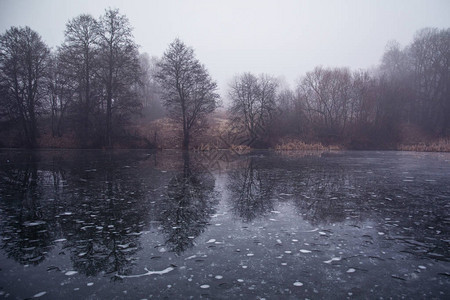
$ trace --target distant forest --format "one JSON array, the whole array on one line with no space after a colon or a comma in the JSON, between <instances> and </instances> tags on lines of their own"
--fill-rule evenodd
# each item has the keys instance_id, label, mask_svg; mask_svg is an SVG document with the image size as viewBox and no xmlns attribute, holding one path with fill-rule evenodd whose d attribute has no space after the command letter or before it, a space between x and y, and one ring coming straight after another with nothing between
<instances>
[{"instance_id":1,"label":"distant forest","mask_svg":"<svg viewBox=\"0 0 450 300\"><path fill-rule=\"evenodd\" d=\"M403 48L396 42L389 42L378 66L374 69L353 71L348 68L327 68L319 66L303 75L295 88L290 88L270 74L243 73L234 76L224 96L229 106L223 107L215 82L204 65L196 58L194 49L175 38L161 58L152 57L145 53L140 53L127 17L115 9L108 9L99 19L84 13L67 22L62 45L52 50L43 41L39 34L28 27L12 27L0 35L0 147L49 148L168 148L201 149L242 147L247 148L274 148L289 144L295 145L304 144L336 145L349 149L397 149L399 145L429 144L439 140L448 142L450 135L450 29L426 28L418 31L410 44Z\"/></svg>"}]
</instances>

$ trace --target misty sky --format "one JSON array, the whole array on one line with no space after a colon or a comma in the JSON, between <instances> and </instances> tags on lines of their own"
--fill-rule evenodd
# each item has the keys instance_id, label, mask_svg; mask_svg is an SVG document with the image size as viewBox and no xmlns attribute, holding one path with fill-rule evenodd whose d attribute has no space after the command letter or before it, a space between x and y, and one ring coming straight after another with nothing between
<instances>
[{"instance_id":1,"label":"misty sky","mask_svg":"<svg viewBox=\"0 0 450 300\"><path fill-rule=\"evenodd\" d=\"M318 1L264 1L260 0L184 1L179 0L159 1L118 0L114 1L92 0L0 0L0 32L4 33L10 26L29 26L38 32L49 46L55 48L63 42L65 25L68 20L82 13L88 13L97 18L104 13L105 7L117 8L128 17L134 29L135 40L140 46L140 51L159 58L176 36L195 49L197 56L218 83L223 97L228 83L235 74L248 71L258 74L266 73L282 78L292 87L302 75L319 65L330 67L371 68L378 64L388 41L396 40L403 46L411 42L417 30L426 27L450 28L450 0L412 0L396 1L392 0Z\"/></svg>"}]
</instances>

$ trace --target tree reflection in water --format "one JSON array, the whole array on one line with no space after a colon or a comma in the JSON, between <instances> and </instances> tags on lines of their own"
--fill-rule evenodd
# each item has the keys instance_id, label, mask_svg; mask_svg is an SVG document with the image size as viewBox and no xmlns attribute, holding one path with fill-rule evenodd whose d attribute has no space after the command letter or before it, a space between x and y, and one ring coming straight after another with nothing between
<instances>
[{"instance_id":1,"label":"tree reflection in water","mask_svg":"<svg viewBox=\"0 0 450 300\"><path fill-rule=\"evenodd\" d=\"M42 184L40 174L38 170L38 159L34 152L27 152L22 155L24 163L20 165L20 168L15 168L12 162L8 161L1 169L1 176L4 183L1 187L1 194L4 195L1 210L3 210L2 216L1 229L3 237L3 243L2 248L6 251L7 255L22 264L38 264L44 260L51 246L51 240L52 234L49 230L51 219L46 209L41 205L40 200L43 194Z\"/></svg>"},{"instance_id":2,"label":"tree reflection in water","mask_svg":"<svg viewBox=\"0 0 450 300\"><path fill-rule=\"evenodd\" d=\"M230 192L230 201L231 201L234 213L241 218L245 222L249 222L273 210L274 205L273 200L273 190L276 184L269 170L264 169L257 164L252 156L243 161L241 166L238 169L230 171L228 178L228 183L227 188Z\"/></svg>"},{"instance_id":3,"label":"tree reflection in water","mask_svg":"<svg viewBox=\"0 0 450 300\"><path fill-rule=\"evenodd\" d=\"M148 206L144 200L145 191L138 178L139 174L132 171L130 165L136 164L143 158L128 154L105 153L99 158L98 152L91 153L83 151L67 157L53 156L48 153L24 156L20 154L13 158L8 166L2 167L2 193L5 199L1 202L2 216L1 228L3 237L2 246L8 256L23 264L37 264L43 261L47 253L56 245L55 240L64 240L61 256L69 252L74 268L79 272L91 276L104 272L115 272L126 275L140 244L139 235L148 222Z\"/></svg>"},{"instance_id":4,"label":"tree reflection in water","mask_svg":"<svg viewBox=\"0 0 450 300\"><path fill-rule=\"evenodd\" d=\"M130 271L131 264L134 260L133 256L140 246L139 233L146 224L147 205L144 198L145 192L137 179L138 174L133 173L132 167L123 163L136 164L136 158L128 158L108 152L101 161L97 161L95 165L84 165L80 177L74 176L74 180L78 180L77 188L70 198L70 212L65 212L60 215L62 229L67 237L67 244L74 266L79 272L92 276L100 272L126 274Z\"/></svg>"},{"instance_id":5,"label":"tree reflection in water","mask_svg":"<svg viewBox=\"0 0 450 300\"><path fill-rule=\"evenodd\" d=\"M375 172L365 169L365 154L331 154L293 158L270 155L227 156L222 153L208 153L208 157L162 151L156 155L139 152L68 151L34 152L2 151L0 155L0 212L1 248L5 255L23 265L39 264L46 260L53 249L51 261L56 265L68 256L74 270L91 277L103 273L130 274L135 258L148 239L140 237L143 231L149 233L148 237L159 239L159 233L163 234L165 244L169 250L179 254L193 246L195 239L205 231L213 214L220 208L226 211L228 203L234 215L244 222L251 223L255 220L268 221L273 211L304 220L317 227L341 223L359 226L368 220L376 224L378 232L391 232L408 251L417 255L428 255L440 260L448 257L447 236L448 213L441 207L446 207L449 191L444 182L446 177L418 170L423 178L434 180L427 183L405 181L402 167L411 165L415 160L406 155L400 163L395 156L388 163L384 162L384 156L380 154L381 166L371 165ZM218 206L221 187L228 201L225 206ZM214 168L225 172L220 174L212 173Z\"/></svg>"},{"instance_id":6,"label":"tree reflection in water","mask_svg":"<svg viewBox=\"0 0 450 300\"><path fill-rule=\"evenodd\" d=\"M183 170L171 178L167 186L167 191L166 198L162 203L160 218L162 229L166 237L166 243L173 252L180 253L193 246L195 238L199 236L205 229L209 221L211 216L215 211L215 207L218 202L218 195L215 189L215 179L213 175L200 164L192 164L189 153L183 152Z\"/></svg>"}]
</instances>

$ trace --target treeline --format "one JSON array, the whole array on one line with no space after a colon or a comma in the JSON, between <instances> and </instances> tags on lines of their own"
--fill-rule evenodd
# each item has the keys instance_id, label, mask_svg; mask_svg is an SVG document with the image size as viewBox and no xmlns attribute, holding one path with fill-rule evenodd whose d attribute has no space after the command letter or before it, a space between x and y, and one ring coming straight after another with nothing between
<instances>
[{"instance_id":1,"label":"treeline","mask_svg":"<svg viewBox=\"0 0 450 300\"><path fill-rule=\"evenodd\" d=\"M402 50L396 42L389 43L378 68L353 72L347 68L331 68L317 67L302 78L294 89L282 89L275 78L265 75L256 76L249 73L236 76L230 87L231 110L235 127L246 133L250 141L263 145L273 144L280 137L288 137L309 142L319 142L327 144L342 144L348 147L359 148L382 148L391 147L402 141L401 133L406 128L409 135L419 134L432 139L450 136L450 30L424 29L417 32L413 42Z\"/></svg>"},{"instance_id":2,"label":"treeline","mask_svg":"<svg viewBox=\"0 0 450 300\"><path fill-rule=\"evenodd\" d=\"M145 148L158 146L141 135L132 132L129 125L135 116L144 116L147 122L168 115L179 126L183 149L189 149L193 138L204 133L208 118L219 105L217 86L204 66L195 57L194 50L177 39L171 43L161 59L151 58L145 53L139 54L128 19L117 10L109 9L97 19L89 15L81 15L67 22L63 44L51 51L37 33L28 27L22 28L13 27L0 36L0 135L7 136L8 140L0 141L0 146L38 147L47 145L37 142L42 133L56 137L69 137L79 147L114 147L119 140L122 146L133 146L133 139L145 140ZM407 129L409 134L434 139L450 136L450 29L427 29L416 32L413 42L402 49L396 42L389 43L379 65L376 69L352 71L347 68L331 68L317 67L304 75L293 89L286 87L274 77L266 74L257 75L249 73L235 75L226 94L231 104L227 111L227 128L215 128L224 146L243 145L254 147L273 147L284 140L300 140L308 143L339 144L353 148L387 148L403 142L402 133Z\"/></svg>"},{"instance_id":3,"label":"treeline","mask_svg":"<svg viewBox=\"0 0 450 300\"><path fill-rule=\"evenodd\" d=\"M97 19L89 15L84 14L70 20L66 25L64 42L53 51L43 42L39 34L28 27L21 28L13 27L0 36L0 119L2 131L14 131L13 139L8 144L33 148L37 146L37 138L44 129L50 128L52 136L72 135L79 147L112 147L115 138L126 135L125 126L129 121L131 116L140 112L142 108L150 106L157 90L150 74L152 67L152 60L145 54L139 54L138 47L134 40L128 19L117 10L109 9Z\"/></svg>"}]
</instances>

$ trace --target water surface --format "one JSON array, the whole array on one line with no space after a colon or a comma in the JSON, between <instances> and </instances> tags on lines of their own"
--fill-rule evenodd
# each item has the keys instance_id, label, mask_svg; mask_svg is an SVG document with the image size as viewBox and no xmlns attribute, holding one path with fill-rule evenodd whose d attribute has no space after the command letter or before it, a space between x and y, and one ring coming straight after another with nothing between
<instances>
[{"instance_id":1,"label":"water surface","mask_svg":"<svg viewBox=\"0 0 450 300\"><path fill-rule=\"evenodd\" d=\"M448 298L450 293L450 230L450 154L402 152L307 152L279 153L266 151L242 155L222 151L198 153L131 151L28 151L2 150L0 154L0 297L15 299L38 297L45 299L136 299L243 298L247 299L362 298L396 297L415 298Z\"/></svg>"}]
</instances>

